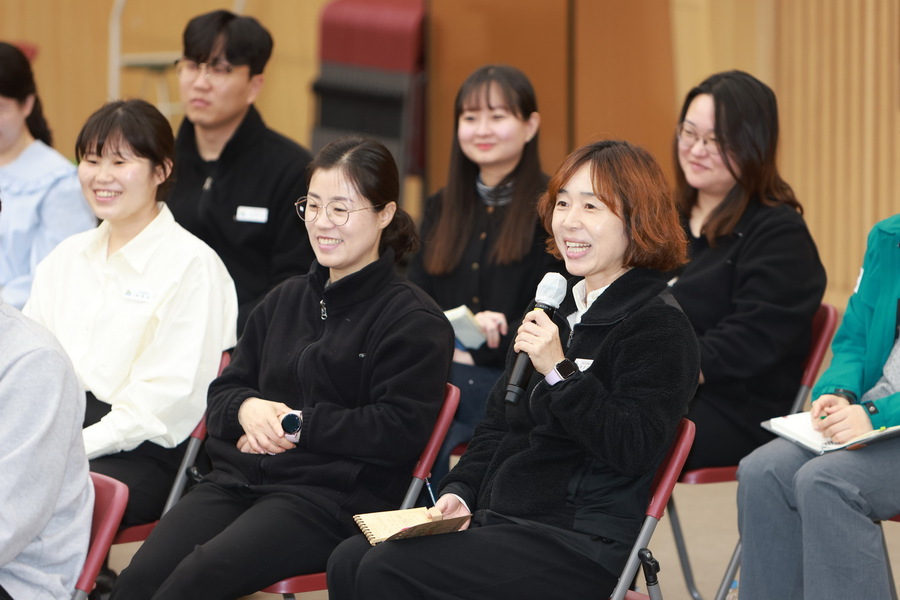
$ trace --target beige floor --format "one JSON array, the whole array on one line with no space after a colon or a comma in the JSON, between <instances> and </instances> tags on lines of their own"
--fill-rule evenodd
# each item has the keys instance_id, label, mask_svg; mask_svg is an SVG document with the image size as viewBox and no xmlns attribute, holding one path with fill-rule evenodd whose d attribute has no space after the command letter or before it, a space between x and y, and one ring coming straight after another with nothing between
<instances>
[{"instance_id":1,"label":"beige floor","mask_svg":"<svg viewBox=\"0 0 900 600\"><path fill-rule=\"evenodd\" d=\"M705 599L711 599L714 595L737 538L735 498L736 483L692 486L679 485L675 492L682 524L685 529L698 586ZM664 518L658 528L651 544L651 549L661 565L660 581L661 589L666 600L691 600L684 583L674 546L668 521ZM885 524L886 535L895 573L900 571L900 524L891 522ZM129 560L136 547L136 543L113 548L111 559L112 568L120 567ZM327 600L325 592L298 596L303 600ZM259 593L252 596L251 600L276 600L278 596Z\"/></svg>"}]
</instances>

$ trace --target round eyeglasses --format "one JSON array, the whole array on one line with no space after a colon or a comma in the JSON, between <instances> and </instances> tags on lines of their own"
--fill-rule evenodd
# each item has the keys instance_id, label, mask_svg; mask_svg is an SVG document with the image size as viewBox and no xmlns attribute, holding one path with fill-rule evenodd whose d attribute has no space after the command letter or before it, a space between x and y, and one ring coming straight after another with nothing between
<instances>
[{"instance_id":1,"label":"round eyeglasses","mask_svg":"<svg viewBox=\"0 0 900 600\"><path fill-rule=\"evenodd\" d=\"M186 82L195 80L198 75L202 73L205 79L209 82L215 85L220 83L226 79L234 70L233 66L221 60L217 59L210 62L201 63L189 58L183 57L175 61L176 72L179 79Z\"/></svg>"},{"instance_id":2,"label":"round eyeglasses","mask_svg":"<svg viewBox=\"0 0 900 600\"><path fill-rule=\"evenodd\" d=\"M702 136L694 129L689 125L682 123L677 128L676 132L677 138L682 146L686 149L693 148L697 141L701 141L704 148L708 154L715 156L720 155L720 149L717 140L714 135L709 134Z\"/></svg>"},{"instance_id":3,"label":"round eyeglasses","mask_svg":"<svg viewBox=\"0 0 900 600\"><path fill-rule=\"evenodd\" d=\"M330 222L336 226L341 226L346 224L349 219L350 213L376 208L376 206L367 206L355 209L349 209L346 204L340 201L332 201L324 206L325 213ZM298 217L305 222L310 222L315 221L321 211L321 201L307 197L301 197L294 204Z\"/></svg>"}]
</instances>

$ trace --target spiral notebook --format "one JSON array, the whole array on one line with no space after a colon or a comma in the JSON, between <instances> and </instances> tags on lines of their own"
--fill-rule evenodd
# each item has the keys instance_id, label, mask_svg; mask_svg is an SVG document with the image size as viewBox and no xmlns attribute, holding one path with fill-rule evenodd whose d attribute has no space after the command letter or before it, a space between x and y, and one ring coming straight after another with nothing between
<instances>
[{"instance_id":1,"label":"spiral notebook","mask_svg":"<svg viewBox=\"0 0 900 600\"><path fill-rule=\"evenodd\" d=\"M443 520L440 511L434 508L416 508L360 514L353 517L356 522L372 546L384 541L453 532L459 530L470 516L468 515Z\"/></svg>"}]
</instances>

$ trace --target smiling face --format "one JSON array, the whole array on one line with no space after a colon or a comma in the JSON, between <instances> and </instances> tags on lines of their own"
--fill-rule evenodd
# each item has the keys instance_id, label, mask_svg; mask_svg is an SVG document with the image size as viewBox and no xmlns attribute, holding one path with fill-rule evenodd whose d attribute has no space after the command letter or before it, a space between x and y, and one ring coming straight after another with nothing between
<instances>
[{"instance_id":1,"label":"smiling face","mask_svg":"<svg viewBox=\"0 0 900 600\"><path fill-rule=\"evenodd\" d=\"M78 175L84 196L88 201L96 216L110 224L111 229L129 239L141 231L158 213L156 198L157 189L167 176L163 167L154 167L148 159L137 156L125 141L114 142L107 140L100 155L93 151L86 152L78 166Z\"/></svg>"},{"instance_id":2,"label":"smiling face","mask_svg":"<svg viewBox=\"0 0 900 600\"><path fill-rule=\"evenodd\" d=\"M628 270L624 265L624 259L628 244L624 223L607 204L598 198L594 190L590 163L584 163L560 189L553 210L551 228L556 244L562 255L569 273L585 278L588 292L605 287Z\"/></svg>"},{"instance_id":3,"label":"smiling face","mask_svg":"<svg viewBox=\"0 0 900 600\"><path fill-rule=\"evenodd\" d=\"M715 137L715 107L713 97L708 94L700 94L692 100L685 114L684 127L693 132L700 138L691 147L680 141L678 145L679 163L688 184L697 189L700 194L719 200L723 199L737 182L727 167L724 156L718 151L718 147L712 147L712 140L704 144L702 138Z\"/></svg>"},{"instance_id":4,"label":"smiling face","mask_svg":"<svg viewBox=\"0 0 900 600\"><path fill-rule=\"evenodd\" d=\"M523 118L515 113L513 108L508 106L501 92L496 84L489 84L488 94L478 91L466 99L457 124L457 136L460 147L464 155L480 167L482 181L488 185L496 185L516 167L522 155L524 146L537 132L540 122L540 116L536 112Z\"/></svg>"},{"instance_id":5,"label":"smiling face","mask_svg":"<svg viewBox=\"0 0 900 600\"><path fill-rule=\"evenodd\" d=\"M365 267L378 259L381 232L391 222L397 204L390 202L379 212L373 211L371 202L361 196L339 168L316 170L311 178L307 198L307 203L316 205L318 215L314 220L305 222L310 241L319 263L330 269L330 280L334 282ZM337 226L329 219L327 206L333 202L340 203L349 211L347 223Z\"/></svg>"}]
</instances>

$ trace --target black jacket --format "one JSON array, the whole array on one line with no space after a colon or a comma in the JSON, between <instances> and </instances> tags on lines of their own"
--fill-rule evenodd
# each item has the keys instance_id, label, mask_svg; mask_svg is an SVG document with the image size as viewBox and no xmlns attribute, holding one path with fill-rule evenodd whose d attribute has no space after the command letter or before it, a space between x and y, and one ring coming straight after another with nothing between
<instances>
[{"instance_id":1,"label":"black jacket","mask_svg":"<svg viewBox=\"0 0 900 600\"><path fill-rule=\"evenodd\" d=\"M397 508L410 481L412 469L429 436L441 405L452 356L453 336L449 323L431 299L394 272L393 253L389 248L379 260L325 288L329 270L314 263L308 275L292 278L275 288L252 313L229 366L210 386L207 418L209 435L208 448L214 467L207 479L228 486L248 487L263 492L286 491L330 502L348 514ZM234 446L243 432L237 417L241 403L251 396L284 403L303 412L303 426L298 447L273 457L242 453Z\"/></svg>"},{"instance_id":2,"label":"black jacket","mask_svg":"<svg viewBox=\"0 0 900 600\"><path fill-rule=\"evenodd\" d=\"M735 423L744 423L749 435L755 435L760 445L772 437L757 425L762 421L788 412L799 388L803 364L810 347L812 319L820 304L826 285L826 275L813 240L801 215L786 205L770 207L754 201L750 204L731 235L718 238L716 248L710 247L705 237L694 238L686 226L690 243L690 261L683 269L671 290L690 320L698 339L705 383L698 388L697 399L711 404Z\"/></svg>"},{"instance_id":3,"label":"black jacket","mask_svg":"<svg viewBox=\"0 0 900 600\"><path fill-rule=\"evenodd\" d=\"M635 268L620 277L594 302L572 333L564 316L576 312L571 290L554 317L562 340L571 339L564 353L584 370L552 387L536 372L519 404L509 405L503 398L513 355L511 351L506 372L490 395L486 419L479 424L464 456L444 480L443 492L459 493L473 511L488 510L507 516L620 542L616 555L599 559L612 574L620 571L641 525L649 497L650 484L696 389L699 369L697 343L688 320L667 291L665 278L658 272Z\"/></svg>"},{"instance_id":4,"label":"black jacket","mask_svg":"<svg viewBox=\"0 0 900 600\"><path fill-rule=\"evenodd\" d=\"M193 124L187 119L182 121L176 142L175 182L167 202L177 222L212 247L222 259L236 286L239 305L238 332L242 331L251 310L275 285L291 276L306 273L314 257L304 226L295 213L293 203L307 192L306 170L312 156L305 149L289 139L267 128L256 109L252 106L216 161L205 162L198 152Z\"/></svg>"},{"instance_id":5,"label":"black jacket","mask_svg":"<svg viewBox=\"0 0 900 600\"><path fill-rule=\"evenodd\" d=\"M490 349L485 345L470 352L477 366L501 368L511 341L515 336L514 324L518 323L529 304L534 298L537 285L545 273L552 271L566 274L564 264L546 252L545 242L548 235L541 224L536 221L532 248L521 261L506 266L489 263L488 257L502 225L506 207L491 208L480 202L477 206L474 228L458 265L446 276L432 276L424 270L421 258L440 214L443 190L427 198L421 230L421 250L411 261L408 273L410 280L425 290L445 311L465 304L475 313L487 310L503 313L509 326L509 334L502 337L498 349Z\"/></svg>"}]
</instances>

